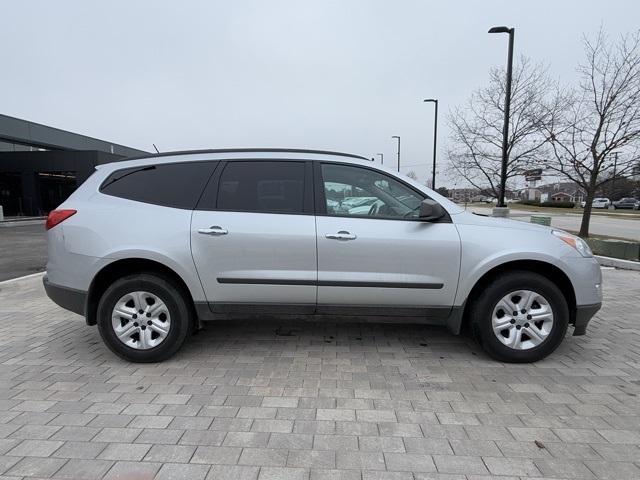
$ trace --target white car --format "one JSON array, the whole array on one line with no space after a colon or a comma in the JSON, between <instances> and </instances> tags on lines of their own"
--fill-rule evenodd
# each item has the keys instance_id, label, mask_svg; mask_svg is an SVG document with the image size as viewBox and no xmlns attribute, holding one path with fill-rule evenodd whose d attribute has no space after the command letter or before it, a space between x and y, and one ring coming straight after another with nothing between
<instances>
[{"instance_id":1,"label":"white car","mask_svg":"<svg viewBox=\"0 0 640 480\"><path fill-rule=\"evenodd\" d=\"M607 208L611 205L611 201L607 198L595 198L592 203L592 208Z\"/></svg>"},{"instance_id":2,"label":"white car","mask_svg":"<svg viewBox=\"0 0 640 480\"><path fill-rule=\"evenodd\" d=\"M600 269L585 241L573 235L543 226L473 214L408 177L354 155L320 151L264 149L207 151L151 155L100 166L58 209L50 213L46 226L49 258L44 283L48 296L62 307L84 316L88 325L97 325L105 344L118 356L132 362L157 362L174 355L202 321L265 315L281 317L415 321L444 326L457 335L465 322L486 352L504 362L533 362L554 352L571 324L575 335L582 335L602 301ZM367 208L339 210L334 199L355 196L376 199Z\"/></svg>"}]
</instances>

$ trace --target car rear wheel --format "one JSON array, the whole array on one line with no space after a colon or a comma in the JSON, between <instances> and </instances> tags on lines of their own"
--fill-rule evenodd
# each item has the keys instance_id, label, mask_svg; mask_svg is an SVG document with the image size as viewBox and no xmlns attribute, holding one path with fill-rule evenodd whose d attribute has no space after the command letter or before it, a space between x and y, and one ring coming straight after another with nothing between
<instances>
[{"instance_id":1,"label":"car rear wheel","mask_svg":"<svg viewBox=\"0 0 640 480\"><path fill-rule=\"evenodd\" d=\"M124 277L116 281L105 291L98 305L97 322L100 334L108 348L115 354L128 361L145 363L162 361L175 353L183 344L189 332L192 321L191 311L182 293L164 278L156 274L141 273Z\"/></svg>"},{"instance_id":2,"label":"car rear wheel","mask_svg":"<svg viewBox=\"0 0 640 480\"><path fill-rule=\"evenodd\" d=\"M501 361L521 363L534 362L546 357L556 349L564 338L568 325L569 310L566 300L557 286L541 275L524 271L513 271L493 278L471 303L469 314L472 333L478 342L488 354Z\"/></svg>"}]
</instances>

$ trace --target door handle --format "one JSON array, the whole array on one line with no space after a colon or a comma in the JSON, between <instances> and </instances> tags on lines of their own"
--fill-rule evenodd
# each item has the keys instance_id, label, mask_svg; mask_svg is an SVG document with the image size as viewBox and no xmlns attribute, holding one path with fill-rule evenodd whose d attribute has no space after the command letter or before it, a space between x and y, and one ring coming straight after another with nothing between
<instances>
[{"instance_id":1,"label":"door handle","mask_svg":"<svg viewBox=\"0 0 640 480\"><path fill-rule=\"evenodd\" d=\"M329 239L342 240L346 241L349 240L354 240L358 237L354 234L351 234L347 231L340 231L337 233L331 234L327 234L326 233L325 238Z\"/></svg>"},{"instance_id":2,"label":"door handle","mask_svg":"<svg viewBox=\"0 0 640 480\"><path fill-rule=\"evenodd\" d=\"M228 230L222 228L218 226L211 226L210 228L206 228L198 229L198 233L207 235L218 236L224 235L228 234Z\"/></svg>"}]
</instances>

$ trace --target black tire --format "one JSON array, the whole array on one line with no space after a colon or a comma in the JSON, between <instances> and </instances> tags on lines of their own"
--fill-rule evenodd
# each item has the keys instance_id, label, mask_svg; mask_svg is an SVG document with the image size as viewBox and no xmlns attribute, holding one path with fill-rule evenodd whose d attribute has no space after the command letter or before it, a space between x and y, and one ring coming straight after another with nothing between
<instances>
[{"instance_id":1,"label":"black tire","mask_svg":"<svg viewBox=\"0 0 640 480\"><path fill-rule=\"evenodd\" d=\"M183 294L166 279L157 274L140 273L123 277L112 284L103 294L98 305L97 314L97 323L100 334L107 347L118 356L130 362L143 363L159 362L172 356L182 345L190 332L192 324L192 311ZM113 315L117 305L124 312L117 318ZM120 337L115 331L120 328Z\"/></svg>"},{"instance_id":2,"label":"black tire","mask_svg":"<svg viewBox=\"0 0 640 480\"><path fill-rule=\"evenodd\" d=\"M540 360L552 353L563 340L568 327L569 311L566 299L556 285L544 276L526 271L513 271L494 277L486 285L471 301L469 308L469 317L472 334L481 347L490 355L500 361L514 363L528 363ZM508 312L506 307L515 305L526 306L528 302L524 299L526 294L530 294L531 308ZM506 344L511 343L524 349L518 349ZM496 328L494 333L494 318L496 323ZM519 296L520 291L525 295Z\"/></svg>"}]
</instances>

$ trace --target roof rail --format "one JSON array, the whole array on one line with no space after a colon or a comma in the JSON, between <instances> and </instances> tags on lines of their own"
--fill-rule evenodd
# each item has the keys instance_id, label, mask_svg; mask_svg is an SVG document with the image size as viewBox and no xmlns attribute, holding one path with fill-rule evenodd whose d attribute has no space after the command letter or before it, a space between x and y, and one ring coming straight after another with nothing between
<instances>
[{"instance_id":1,"label":"roof rail","mask_svg":"<svg viewBox=\"0 0 640 480\"><path fill-rule=\"evenodd\" d=\"M322 150L300 149L270 148L243 148L239 149L215 149L193 150L153 153L145 155L134 156L121 159L122 160L129 160L159 157L179 155L200 154L213 153L217 154L234 153L256 153L260 152L271 153L276 153L280 152L285 153L299 153L316 154L342 156L365 160L371 160L367 158L359 155L346 153Z\"/></svg>"}]
</instances>

